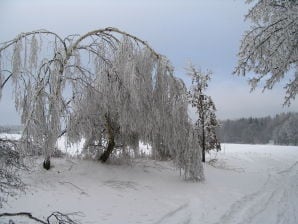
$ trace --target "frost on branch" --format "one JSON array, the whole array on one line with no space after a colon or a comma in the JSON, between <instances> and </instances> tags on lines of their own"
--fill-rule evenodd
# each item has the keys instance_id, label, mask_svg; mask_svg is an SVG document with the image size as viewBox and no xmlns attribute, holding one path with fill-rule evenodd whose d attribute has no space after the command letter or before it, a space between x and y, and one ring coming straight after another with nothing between
<instances>
[{"instance_id":1,"label":"frost on branch","mask_svg":"<svg viewBox=\"0 0 298 224\"><path fill-rule=\"evenodd\" d=\"M250 29L244 34L238 55L239 59L237 66L234 72L239 75L245 75L250 72L256 73L249 81L253 91L259 83L263 84L265 89L272 89L275 84L285 78L286 74L290 77L287 84L285 86L286 91L285 104L289 105L291 100L294 100L298 90L298 18L298 2L294 0L258 0L246 16L246 19L250 20L253 24ZM252 0L247 0L247 3L255 2Z\"/></svg>"},{"instance_id":2,"label":"frost on branch","mask_svg":"<svg viewBox=\"0 0 298 224\"><path fill-rule=\"evenodd\" d=\"M138 152L137 147L139 140L152 144L155 158L172 159L178 167L185 170L186 178L197 179L202 179L202 169L199 158L193 155L195 150L200 151L200 147L194 147L195 141L190 144L194 130L188 121L186 89L183 82L173 76L173 69L169 61L163 56L158 54L145 42L134 36L114 28L108 28L92 31L82 36L71 35L63 39L55 33L44 30L35 31L21 34L16 38L1 45L0 54L9 59L11 70L11 78L14 88L16 107L21 114L24 127L22 140L27 143L24 147L31 151L31 145L42 149L47 162L52 155L58 138L65 129L70 142L79 141L82 137L86 139L85 149L98 148L99 158L104 163L114 152L114 147L120 148L124 151L133 148Z\"/></svg>"}]
</instances>

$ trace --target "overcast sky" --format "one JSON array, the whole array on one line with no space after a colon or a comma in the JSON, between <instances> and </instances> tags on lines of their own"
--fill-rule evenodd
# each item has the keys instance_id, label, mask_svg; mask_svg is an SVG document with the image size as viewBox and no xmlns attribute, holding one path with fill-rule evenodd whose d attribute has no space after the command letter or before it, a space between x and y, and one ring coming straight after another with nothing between
<instances>
[{"instance_id":1,"label":"overcast sky","mask_svg":"<svg viewBox=\"0 0 298 224\"><path fill-rule=\"evenodd\" d=\"M296 99L290 108L282 108L284 93L283 85L278 85L274 90L263 93L260 89L251 93L245 77L232 76L232 72L237 62L237 52L243 32L249 27L249 23L243 21L249 6L241 0L104 0L0 0L0 43L13 38L21 32L39 29L46 29L57 33L62 36L73 34L83 34L89 31L110 26L118 28L137 36L146 41L158 52L168 57L176 68L176 75L188 82L184 69L190 61L204 70L209 69L214 72L208 93L213 97L218 110L217 114L220 119L233 119L243 117L260 117L288 111L298 112L298 103ZM7 124L19 124L19 115L15 111L9 86L6 87L0 102L0 125Z\"/></svg>"}]
</instances>

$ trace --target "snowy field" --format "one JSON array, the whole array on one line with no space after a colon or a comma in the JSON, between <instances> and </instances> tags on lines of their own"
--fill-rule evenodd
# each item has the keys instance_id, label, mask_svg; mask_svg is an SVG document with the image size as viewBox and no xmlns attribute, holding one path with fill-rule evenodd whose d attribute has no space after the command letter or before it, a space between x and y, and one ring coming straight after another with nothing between
<instances>
[{"instance_id":1,"label":"snowy field","mask_svg":"<svg viewBox=\"0 0 298 224\"><path fill-rule=\"evenodd\" d=\"M44 219L55 210L64 213L79 212L74 218L85 224L118 224L122 223L129 224L229 224L298 224L298 147L275 146L269 145L251 145L223 144L223 151L208 156L208 160L213 160L208 164L204 164L206 180L202 183L185 182L170 162L162 162L140 159L128 165L104 165L96 161L61 159L53 159L53 167L49 172L41 168L42 159L37 159L34 166L29 173L24 173L22 177L27 186L26 192L10 198L0 212L30 212L38 218ZM33 223L24 218L15 223ZM0 219L0 223L7 223L7 219Z\"/></svg>"}]
</instances>

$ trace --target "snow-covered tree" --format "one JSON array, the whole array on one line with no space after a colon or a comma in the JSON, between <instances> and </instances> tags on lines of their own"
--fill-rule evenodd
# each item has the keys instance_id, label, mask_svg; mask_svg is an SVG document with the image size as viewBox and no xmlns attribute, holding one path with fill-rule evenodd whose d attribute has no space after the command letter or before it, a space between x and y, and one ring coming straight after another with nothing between
<instances>
[{"instance_id":1,"label":"snow-covered tree","mask_svg":"<svg viewBox=\"0 0 298 224\"><path fill-rule=\"evenodd\" d=\"M139 140L155 145L157 157L161 157L165 155L173 160L178 167L185 170L186 178L197 179L202 179L203 175L199 157L191 156L194 145L189 142L193 132L187 113L187 93L184 83L173 76L173 69L167 58L157 53L145 42L136 37L115 28L107 28L89 32L83 36L75 35L68 36L64 39L52 32L44 30L23 33L14 39L2 44L0 49L1 61L1 91L8 79L13 81L16 106L22 117L21 121L24 126L23 139L30 150L31 145L37 145L44 150L45 159L44 168L50 168L50 159L59 136L66 132L70 142L79 141L83 136L86 140L85 148L106 146L100 153L99 158L104 163L113 152L116 145L124 150L129 147L137 147Z\"/></svg>"},{"instance_id":2,"label":"snow-covered tree","mask_svg":"<svg viewBox=\"0 0 298 224\"><path fill-rule=\"evenodd\" d=\"M283 123L280 124L273 132L273 139L275 144L286 145L297 145L298 143L298 115L296 114L289 114L285 115L287 116Z\"/></svg>"},{"instance_id":3,"label":"snow-covered tree","mask_svg":"<svg viewBox=\"0 0 298 224\"><path fill-rule=\"evenodd\" d=\"M112 66L108 56L113 54L121 42L120 38L124 36L131 38L141 45L147 47L151 53L150 57L157 58L161 57L156 53L143 41L135 37L114 28L103 29L92 31L82 36L73 35L63 38L52 32L44 30L40 30L21 34L12 40L2 44L0 49L2 70L1 71L1 90L10 78L14 86L15 99L17 110L21 113L22 117L21 121L24 126L23 137L30 147L33 143L44 150L45 161L48 161L54 149L58 137L63 129L62 125L66 123L67 116L70 109L70 102L80 94L80 90L85 87L94 88L93 84L98 75L98 68L105 69ZM72 94L68 94L71 90Z\"/></svg>"},{"instance_id":4,"label":"snow-covered tree","mask_svg":"<svg viewBox=\"0 0 298 224\"><path fill-rule=\"evenodd\" d=\"M253 24L250 29L251 30L246 31L242 40L239 52L239 61L234 73L245 76L248 72L256 73L249 81L253 91L260 82L264 85L264 89L272 89L275 84L285 78L286 75L289 75L289 79L285 87L286 91L285 102L287 106L294 99L298 91L298 1L294 0L258 0L246 16L246 19L251 21ZM248 0L245 2L250 3L255 2L255 0Z\"/></svg>"},{"instance_id":5,"label":"snow-covered tree","mask_svg":"<svg viewBox=\"0 0 298 224\"><path fill-rule=\"evenodd\" d=\"M105 162L114 151L115 147L122 150L135 149L134 153L138 153L138 145L140 140L151 145L153 149L153 157L159 159L172 159L177 166L185 171L185 177L188 179L202 179L203 175L199 157L192 154L194 150L200 150L194 141L189 142L190 137L193 133L193 129L189 122L187 107L188 103L184 84L181 80L174 77L172 67L167 59L159 60L148 57L151 53L146 49L135 48L133 44L129 39L125 39L121 45L110 60L112 67L98 70L98 76L94 83L94 88L90 88L86 87L80 91L83 93L73 101L74 109L70 116L68 134L70 141L76 141L80 138L86 138L85 150L96 149L98 159Z\"/></svg>"},{"instance_id":6,"label":"snow-covered tree","mask_svg":"<svg viewBox=\"0 0 298 224\"><path fill-rule=\"evenodd\" d=\"M195 123L195 127L197 131L199 140L200 147L202 148L202 162L205 162L205 153L211 150L220 150L220 144L217 135L216 131L219 126L215 113L216 109L215 105L211 97L206 95L206 91L208 86L208 82L210 81L211 77L211 71L204 72L195 68L193 65L190 65L188 69L188 73L192 78L192 84L191 89L189 92L189 100L191 104L196 110L198 117L197 121Z\"/></svg>"}]
</instances>

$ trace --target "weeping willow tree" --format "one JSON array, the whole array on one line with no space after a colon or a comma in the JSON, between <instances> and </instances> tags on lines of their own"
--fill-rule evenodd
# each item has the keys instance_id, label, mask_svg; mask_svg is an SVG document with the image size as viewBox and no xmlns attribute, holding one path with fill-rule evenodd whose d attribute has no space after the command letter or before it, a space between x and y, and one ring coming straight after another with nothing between
<instances>
[{"instance_id":1,"label":"weeping willow tree","mask_svg":"<svg viewBox=\"0 0 298 224\"><path fill-rule=\"evenodd\" d=\"M197 142L194 137L195 131L189 121L187 110L187 104L186 89L183 82L173 76L173 69L167 58L157 53L145 42L134 36L114 28L107 28L93 31L81 36L77 35L72 35L62 38L55 33L45 30L22 33L13 40L1 44L0 52L1 60L0 86L2 90L7 82L11 80L14 90L16 108L21 113L21 121L24 126L23 135L24 148L29 151L36 146L42 150L48 165L56 144L57 138L66 132L70 142L75 142L83 138L87 139L84 147L99 146L103 141L107 143L99 158L104 163L114 151L115 146L119 145L124 149L128 147L136 148L140 139L154 146L154 153L159 157L171 158L177 166L185 171L185 177L192 179L203 179L203 173L197 146Z\"/></svg>"}]
</instances>

